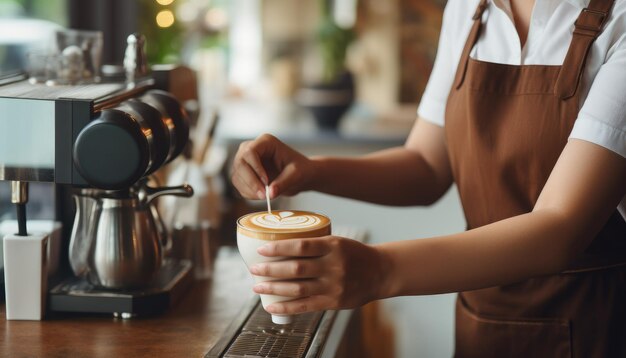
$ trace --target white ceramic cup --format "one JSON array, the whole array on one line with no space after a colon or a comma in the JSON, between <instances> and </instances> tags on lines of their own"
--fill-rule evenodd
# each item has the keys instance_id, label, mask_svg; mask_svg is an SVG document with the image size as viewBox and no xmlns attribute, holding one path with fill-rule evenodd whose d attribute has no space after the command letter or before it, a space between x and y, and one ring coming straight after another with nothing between
<instances>
[{"instance_id":1,"label":"white ceramic cup","mask_svg":"<svg viewBox=\"0 0 626 358\"><path fill-rule=\"evenodd\" d=\"M237 243L241 256L248 267L265 262L279 261L289 259L288 257L268 257L258 254L257 249L271 241L325 236L331 234L331 222L329 218L320 214L303 211L272 211L272 213L264 212L259 212L246 215L237 220ZM264 308L273 303L287 301L293 298L282 296L261 294L261 301ZM272 315L272 321L277 324L290 324L294 318L290 315ZM273 278L258 276L253 276L256 283L274 280Z\"/></svg>"}]
</instances>

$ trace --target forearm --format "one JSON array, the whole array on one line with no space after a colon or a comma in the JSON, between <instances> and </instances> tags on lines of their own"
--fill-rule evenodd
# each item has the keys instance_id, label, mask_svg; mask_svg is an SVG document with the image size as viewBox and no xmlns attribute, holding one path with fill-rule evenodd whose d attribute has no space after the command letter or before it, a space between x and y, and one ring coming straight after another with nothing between
<instances>
[{"instance_id":1,"label":"forearm","mask_svg":"<svg viewBox=\"0 0 626 358\"><path fill-rule=\"evenodd\" d=\"M434 294L470 290L517 282L532 277L556 273L564 269L580 248L570 243L584 241L580 236L585 235L568 222L561 214L549 211L537 211L497 222L480 228L457 234L437 238L388 243L377 246L379 250L387 260L389 271L387 272L389 285L382 289L381 296L388 297L392 296Z\"/></svg>"},{"instance_id":2,"label":"forearm","mask_svg":"<svg viewBox=\"0 0 626 358\"><path fill-rule=\"evenodd\" d=\"M316 164L316 176L311 189L334 195L386 205L424 205L431 204L442 196L450 186L452 180L438 175L421 155L404 147L399 147L378 152L359 158L340 158L318 157L313 159Z\"/></svg>"},{"instance_id":3,"label":"forearm","mask_svg":"<svg viewBox=\"0 0 626 358\"><path fill-rule=\"evenodd\" d=\"M382 296L409 295L463 291L517 282L532 277L557 273L565 269L571 261L586 249L608 219L626 193L626 163L622 157L601 147L584 141L573 140L568 143L540 195L532 212L496 222L470 231L438 238L389 243L377 247L390 268L388 274L390 285L383 288Z\"/></svg>"}]
</instances>

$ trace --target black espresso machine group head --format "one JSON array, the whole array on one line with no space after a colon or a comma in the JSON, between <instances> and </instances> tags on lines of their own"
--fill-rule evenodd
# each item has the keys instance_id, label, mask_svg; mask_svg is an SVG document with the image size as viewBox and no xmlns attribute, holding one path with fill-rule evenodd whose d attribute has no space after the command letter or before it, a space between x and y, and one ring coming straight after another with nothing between
<instances>
[{"instance_id":1,"label":"black espresso machine group head","mask_svg":"<svg viewBox=\"0 0 626 358\"><path fill-rule=\"evenodd\" d=\"M81 130L73 146L74 162L79 172L88 183L101 189L116 190L127 188L144 176L154 173L164 164L169 162L182 152L189 136L189 124L184 110L178 101L170 94L161 90L149 90L142 96L127 100L112 108L103 109L96 118Z\"/></svg>"},{"instance_id":2,"label":"black espresso machine group head","mask_svg":"<svg viewBox=\"0 0 626 358\"><path fill-rule=\"evenodd\" d=\"M0 82L0 180L30 182L48 182L109 190L126 190L140 179L153 173L180 154L189 139L189 119L179 99L171 93L171 88L178 89L185 86L175 82L180 78L189 78L190 69L174 66L160 66L130 87L125 83L98 83L68 86L48 86L44 84L32 84L18 76Z\"/></svg>"}]
</instances>

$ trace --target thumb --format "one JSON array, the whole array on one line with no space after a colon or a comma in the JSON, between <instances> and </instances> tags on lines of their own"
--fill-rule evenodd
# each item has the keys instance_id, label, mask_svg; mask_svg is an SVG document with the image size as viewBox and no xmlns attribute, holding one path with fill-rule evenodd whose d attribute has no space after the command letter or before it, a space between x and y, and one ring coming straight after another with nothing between
<instances>
[{"instance_id":1,"label":"thumb","mask_svg":"<svg viewBox=\"0 0 626 358\"><path fill-rule=\"evenodd\" d=\"M283 170L270 184L270 194L273 199L283 194L288 195L293 195L297 193L298 182L301 175L293 164L288 164Z\"/></svg>"}]
</instances>

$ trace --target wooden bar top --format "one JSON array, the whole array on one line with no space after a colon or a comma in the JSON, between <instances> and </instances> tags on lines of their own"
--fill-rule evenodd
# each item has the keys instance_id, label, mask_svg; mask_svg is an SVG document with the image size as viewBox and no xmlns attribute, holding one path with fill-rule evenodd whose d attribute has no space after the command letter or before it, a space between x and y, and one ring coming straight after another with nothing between
<instances>
[{"instance_id":1,"label":"wooden bar top","mask_svg":"<svg viewBox=\"0 0 626 358\"><path fill-rule=\"evenodd\" d=\"M115 319L108 315L60 314L49 315L44 321L6 321L4 304L0 304L0 357L150 357L203 357L219 339L230 323L250 301L254 294L251 289L253 281L235 248L223 247L220 251L215 262L213 280L195 281L183 298L164 314L154 317L140 317L127 320Z\"/></svg>"}]
</instances>

